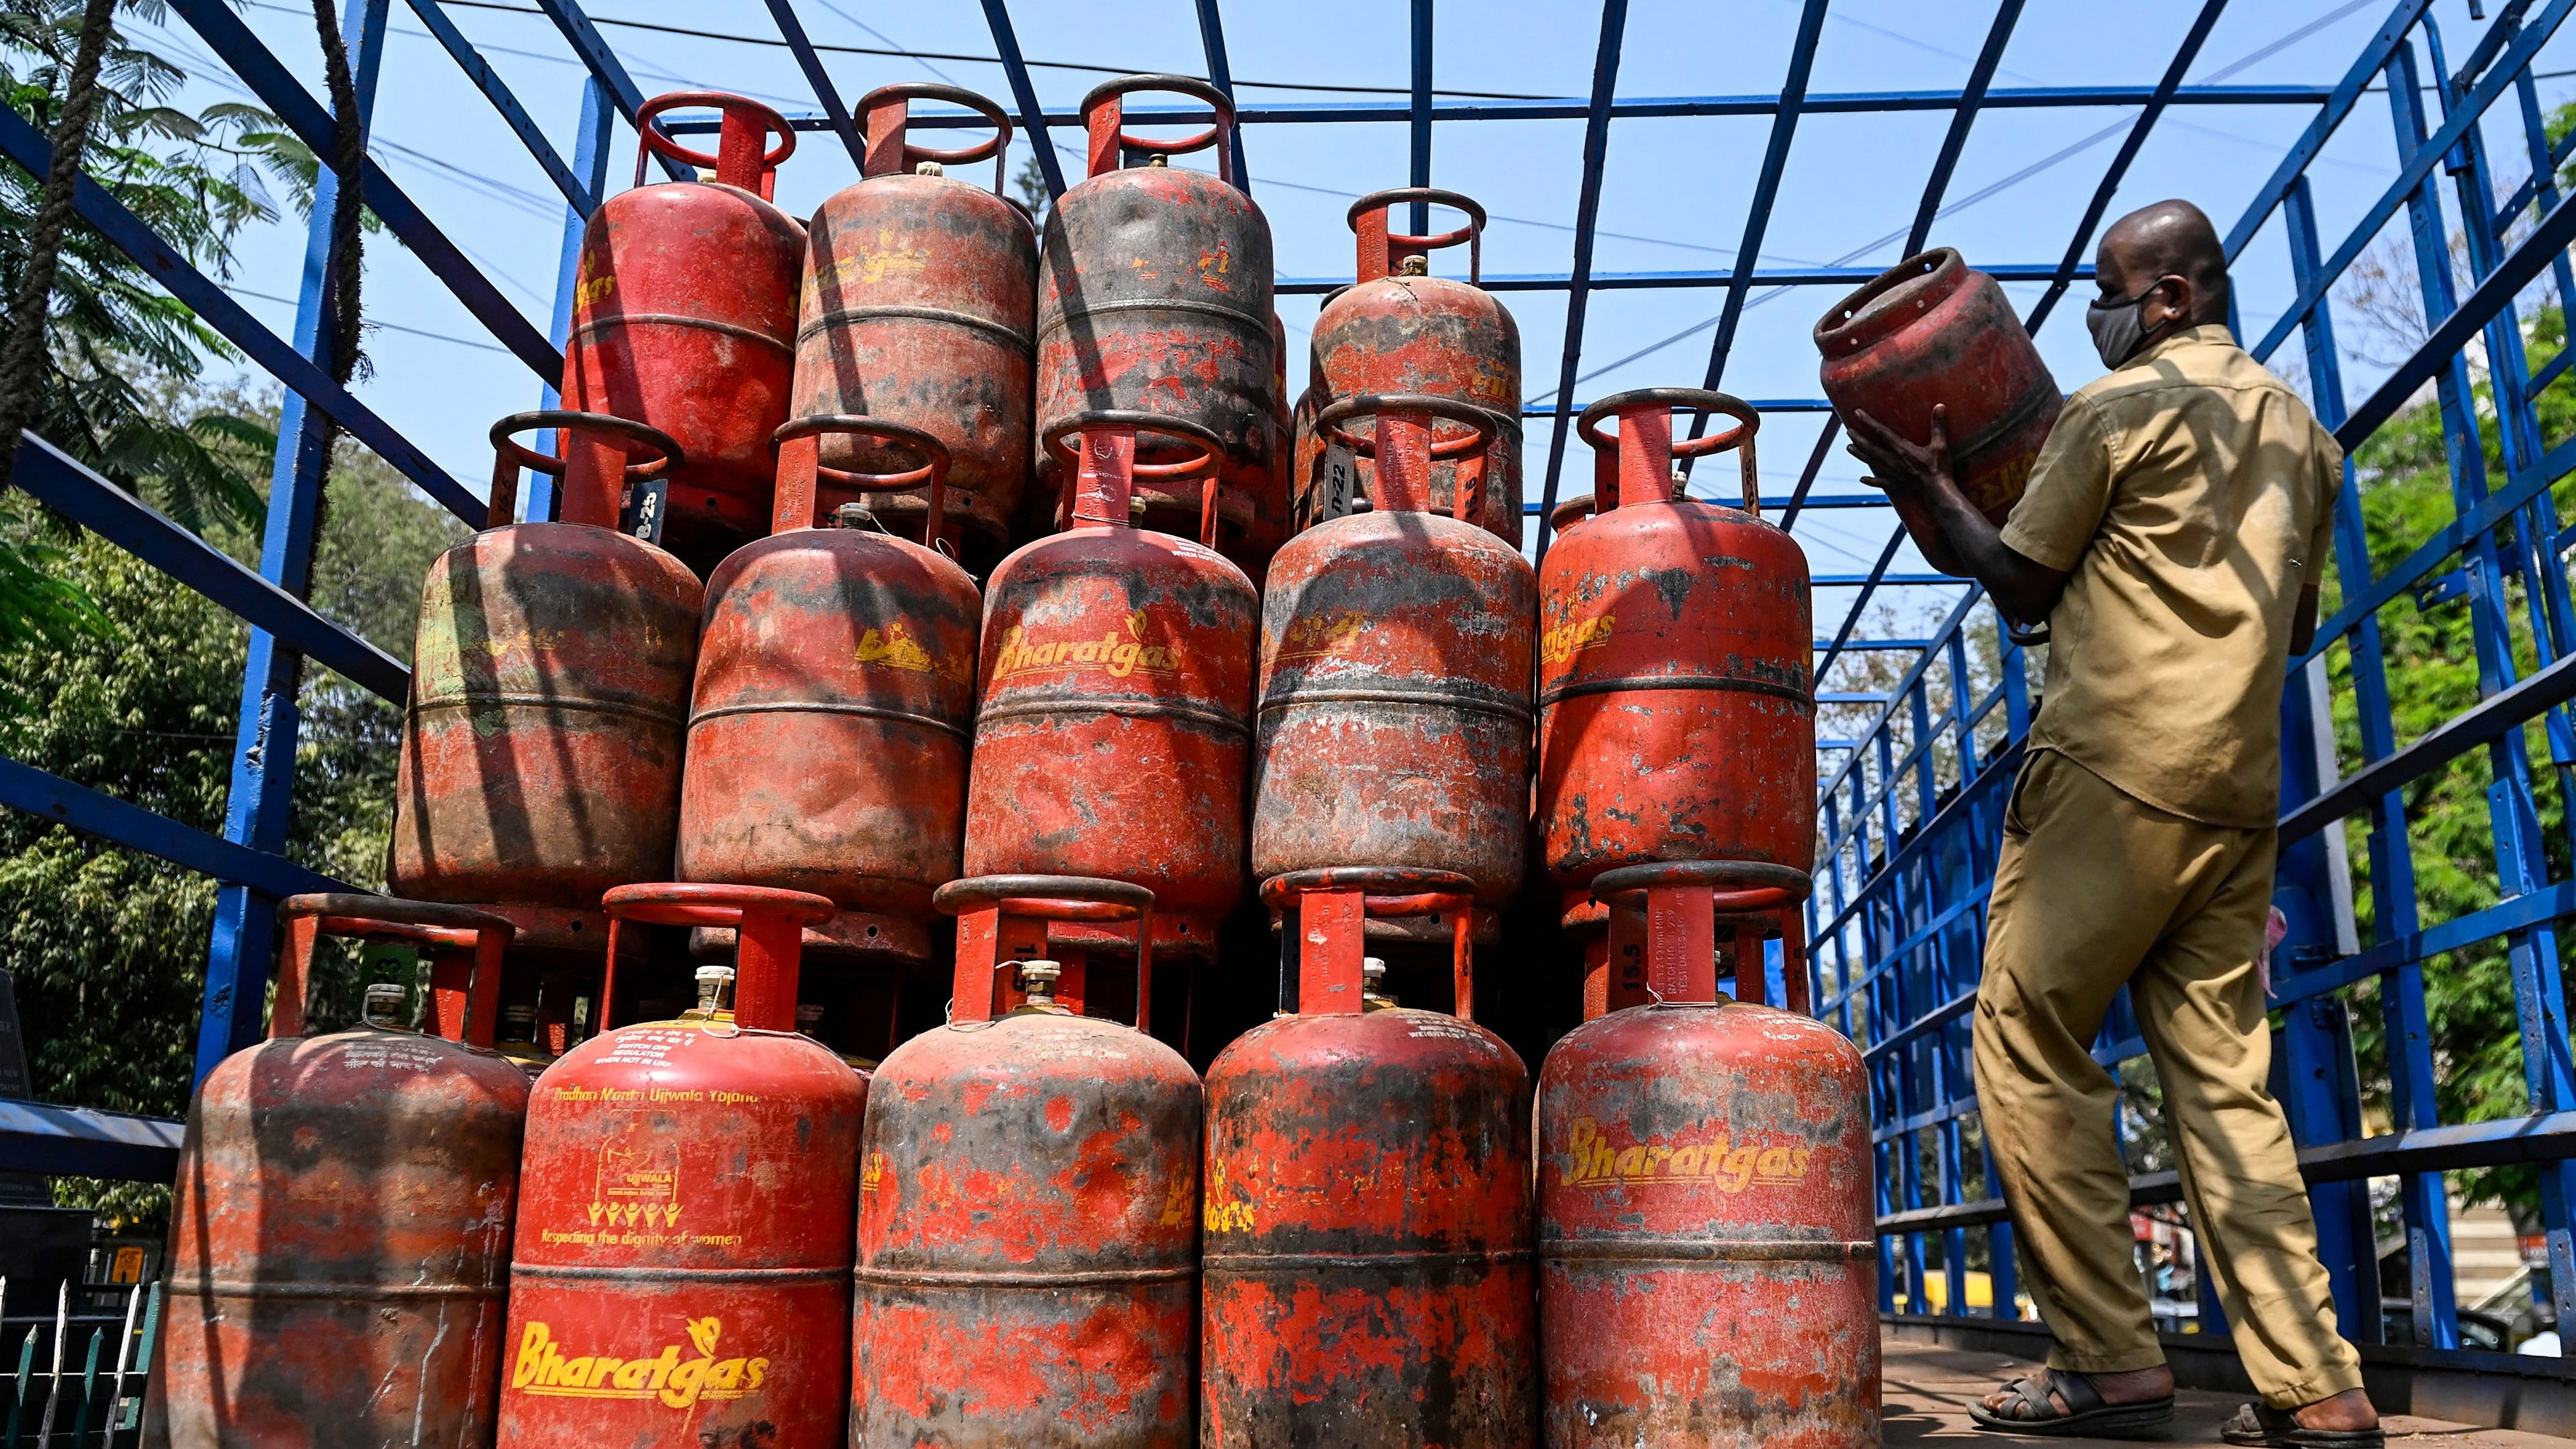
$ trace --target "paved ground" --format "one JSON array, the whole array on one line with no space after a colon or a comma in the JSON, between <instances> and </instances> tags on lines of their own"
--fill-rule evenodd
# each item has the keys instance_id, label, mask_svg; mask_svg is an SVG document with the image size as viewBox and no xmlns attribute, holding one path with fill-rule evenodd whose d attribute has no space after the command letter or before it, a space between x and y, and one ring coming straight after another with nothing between
<instances>
[{"instance_id":1,"label":"paved ground","mask_svg":"<svg viewBox=\"0 0 2576 1449\"><path fill-rule=\"evenodd\" d=\"M2005 1436L1978 1431L1968 1418L1967 1407L1996 1384L2027 1370L2028 1363L1996 1354L1904 1341L1891 1336L1884 1341L1882 1400L1887 1444L1901 1446L1936 1441L1976 1440L1992 1447L2054 1445L2102 1446L2133 1441ZM2392 1444L2414 1449L2571 1449L2571 1441L2529 1432L2473 1427L2413 1416L2390 1416L2384 1421ZM2219 1445L2219 1426L2247 1396L2187 1390L2177 1396L2177 1416L2165 1442L2195 1445Z\"/></svg>"}]
</instances>

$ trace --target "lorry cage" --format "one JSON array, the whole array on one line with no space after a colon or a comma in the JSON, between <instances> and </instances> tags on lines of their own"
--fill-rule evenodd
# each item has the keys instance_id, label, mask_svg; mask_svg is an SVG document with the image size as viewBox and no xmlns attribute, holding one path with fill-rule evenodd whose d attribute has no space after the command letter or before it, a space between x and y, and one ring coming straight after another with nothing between
<instances>
[{"instance_id":1,"label":"lorry cage","mask_svg":"<svg viewBox=\"0 0 2576 1449\"><path fill-rule=\"evenodd\" d=\"M1567 272L1486 275L1489 289L1565 293L1566 329L1547 403L1522 408L1551 427L1534 537L1543 553L1570 446L1589 298L1611 289L1720 293L1702 385L1719 387L1752 293L1791 285L1824 302L1876 274L1877 266L1760 266L1758 260L1802 117L1946 110L1950 114L1902 251L1925 245L1978 115L1997 108L2130 107L2119 143L2061 254L1974 259L2001 280L2046 285L2024 319L2034 330L2090 275L2089 252L2123 179L2159 120L2178 105L2277 105L2305 109L2309 122L2226 234L2231 259L2265 234L2286 240L2297 296L2251 348L2276 363L2304 361L2313 407L2350 453L2428 384L2437 388L2454 504L2453 518L2385 574L2371 568L2356 490L2342 493L2335 532L2343 602L2291 676L2279 897L2290 931L2272 962L2284 1082L2346 1328L2380 1361L2496 1370L2496 1356L2460 1349L2443 1172L2510 1162L2534 1165L2559 1320L2576 1308L2576 1240L2570 1232L2576 1101L2555 923L2576 910L2576 880L2550 880L2522 731L2539 722L2562 778L2576 762L2576 631L2552 486L2576 464L2576 441L2543 438L2535 398L2568 371L2568 351L2531 363L2517 300L2545 274L2560 302L2576 294L2567 254L2576 224L2556 182L2576 138L2549 136L2533 66L2576 0L2500 0L2450 66L2429 0L2397 0L2341 78L2324 85L2185 84L2228 0L2203 0L2154 86L2014 87L1993 84L2025 0L2001 0L1958 89L1832 93L1808 85L1830 0L1801 0L1786 75L1776 93L1620 96L1628 0L1603 0L1588 96L1551 101L1439 97L1432 82L1434 0L1410 0L1410 97L1241 106L1231 178L1252 190L1241 133L1286 125L1406 125L1412 186L1429 186L1436 124L1579 118L1585 126ZM1966 1035L2001 810L2034 706L2030 664L1971 582L1893 570L1903 534L1887 513L1888 539L1868 571L1815 577L1830 601L1814 647L1820 681L1846 660L1892 653L1911 661L1889 687L1821 693L1865 715L1846 737L1819 742L1823 821L1808 962L1820 1011L1863 1045L1874 1078L1884 1308L1942 1305L1964 1323L1973 1229L1998 1306L2014 1302L2010 1229L1976 1158ZM31 433L20 444L14 477L30 494L228 609L250 628L225 826L212 835L15 761L0 758L0 801L216 878L220 886L197 1034L197 1075L258 1036L280 897L349 888L284 856L298 730L295 662L308 659L399 705L409 689L405 667L305 602L322 468L317 409L471 526L485 504L329 375L330 200L347 178L321 168L292 335L272 332L95 184L77 188L77 213L285 388L260 565L246 569ZM403 187L370 160L355 180L374 213L555 401L582 221L609 191L612 133L646 98L579 0L537 0L586 76L569 153L550 141L437 0L406 1L560 190L567 206L553 311L542 324L521 314ZM1734 266L1710 270L1596 270L1597 225L1612 118L1769 117ZM2502 937L2508 948L2529 1115L2445 1124L2435 1110L2421 973L2426 961ZM2418 920L2405 812L2408 787L2485 749L2499 902L2447 921ZM0 1100L0 1168L166 1182L176 1169L177 1123L70 1106ZM2346 397L2329 296L2402 205L2419 259L2423 341L2361 398ZM2475 633L2479 703L2400 744L2379 620L2393 602L2464 598ZM221 0L170 0L170 11L316 155L331 155L332 112ZM2341 126L2385 96L2400 170L2346 237L2321 239L2306 171ZM1052 195L1067 183L1050 137L1082 130L1073 110L1042 108L1006 0L980 0L1014 111ZM2383 1346L2369 1178L2397 1181L2412 1275L2412 1350ZM764 0L817 103L794 123L860 153L855 121L790 0ZM2370 982L2389 1023L2391 1124L2365 1135L2347 993ZM364 113L379 87L391 0L344 0L342 27ZM1792 530L1808 511L1883 508L1880 494L1815 491L1837 428L1829 419L1777 519ZM1862 626L1874 601L1899 591L1946 606L1927 634L1875 639ZM2327 657L2343 649L2363 746L2348 768L2332 748ZM1218 0L1193 0L1209 80L1235 93ZM14 111L0 108L0 153L42 176L49 143ZM2366 942L2355 928L2345 822L2358 821L2375 912ZM2118 1009L2096 1054L2116 1065L2144 1048ZM1134 107L1137 124L1208 122L1205 106ZM527 517L553 517L554 489L540 476L522 490ZM1829 413L1820 397L1752 399L1767 413ZM2141 1206L2178 1196L2164 1173L2133 1181ZM2497 431L2505 485L2469 464ZM1281 295L1321 295L1344 279L1282 277ZM915 111L912 126L973 125L969 112ZM2492 381L2491 411L2473 396L2471 347ZM2520 633L2503 580L2522 573ZM2466 289L2446 261L2465 248Z\"/></svg>"}]
</instances>

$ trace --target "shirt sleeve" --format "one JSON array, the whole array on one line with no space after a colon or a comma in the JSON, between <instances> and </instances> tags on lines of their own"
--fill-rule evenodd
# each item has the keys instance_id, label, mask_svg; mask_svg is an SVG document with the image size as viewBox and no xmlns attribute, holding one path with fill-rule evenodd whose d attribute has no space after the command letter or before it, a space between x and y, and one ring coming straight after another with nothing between
<instances>
[{"instance_id":1,"label":"shirt sleeve","mask_svg":"<svg viewBox=\"0 0 2576 1449\"><path fill-rule=\"evenodd\" d=\"M2001 532L2002 541L2016 552L2048 568L2072 571L2095 534L2110 505L2113 484L2109 442L2099 411L2090 400L2079 394L2068 398L2035 463L2025 490Z\"/></svg>"}]
</instances>

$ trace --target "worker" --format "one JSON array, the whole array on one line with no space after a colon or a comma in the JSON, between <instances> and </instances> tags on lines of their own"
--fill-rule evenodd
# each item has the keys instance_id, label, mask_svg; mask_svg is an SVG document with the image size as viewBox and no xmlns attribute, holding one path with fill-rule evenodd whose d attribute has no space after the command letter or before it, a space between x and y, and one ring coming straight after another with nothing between
<instances>
[{"instance_id":1,"label":"worker","mask_svg":"<svg viewBox=\"0 0 2576 1449\"><path fill-rule=\"evenodd\" d=\"M1918 444L1859 411L1846 419L1871 483L1937 519L1943 541L2010 619L2050 627L2044 696L2007 806L1972 1034L1983 1141L2002 1182L2030 1295L2055 1340L2046 1366L1987 1396L1971 1415L1982 1428L2025 1434L2150 1434L2173 1417L2173 1385L2132 1256L2128 1176L2114 1137L2115 1079L2089 1054L2116 991L2126 985L2159 1079L2193 1229L2262 1405L2248 1405L2224 1427L2231 1444L2372 1449L2385 1443L2353 1347L2340 1336L2287 1120L2267 1087L2270 1047L2259 965L2272 892L2279 804L2280 706L2288 659L2309 649L2342 473L2342 452L2298 398L2232 339L2225 253L2208 217L2185 201L2164 201L2121 218L2102 237L2088 325L2107 372L2069 397L2008 520L1999 530L1955 486L1943 412Z\"/></svg>"}]
</instances>

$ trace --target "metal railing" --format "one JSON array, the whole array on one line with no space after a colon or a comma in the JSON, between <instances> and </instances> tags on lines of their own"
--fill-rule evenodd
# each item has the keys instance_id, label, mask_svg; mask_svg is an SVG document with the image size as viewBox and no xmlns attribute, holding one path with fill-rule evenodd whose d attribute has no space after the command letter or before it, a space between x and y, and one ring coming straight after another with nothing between
<instances>
[{"instance_id":1,"label":"metal railing","mask_svg":"<svg viewBox=\"0 0 2576 1449\"><path fill-rule=\"evenodd\" d=\"M2544 437L2540 395L2569 372L2564 348L2533 367L2526 327L2576 298L2567 252L2576 221L2557 184L2575 137L2550 135L2531 67L2572 3L2504 5L2455 68L2424 0L2402 0L2227 237L2232 260L2277 220L2298 295L2250 350L2292 372L2349 456L2416 405L2437 410L2451 517L2392 567L2374 566L2364 489L2349 461L2334 523L2340 599L2288 681L2277 904L2288 928L2268 967L2277 1024L2274 1083L2291 1117L2344 1332L2373 1345L2397 1314L2415 1364L2462 1364L2447 1172L2527 1164L2556 1322L2576 1332L2576 1082L2561 982L2559 921L2576 911L2576 881L2551 874L2572 837L2543 830L2540 799L2561 802L2576 759L2576 621L2554 488L2576 465L2576 439ZM1972 585L1968 585L1869 718L1823 754L1819 880L1809 936L1821 1010L1863 1045L1875 1093L1883 1309L1968 1315L1972 1273L1983 1273L1992 1314L2011 1316L2017 1293L2010 1228L1979 1146L1968 1037L2003 813L2034 707L2032 667ZM2510 967L2512 1013L2491 1028L2518 1036L2528 1113L2487 1121L2442 1120L2423 972L2442 956L2498 942ZM2359 402L2348 406L2331 302L2339 282L2392 223L2410 249L2423 337ZM2491 850L2470 867L2495 881L2494 904L2422 921L2409 794L2465 761L2483 761ZM2432 725L2398 718L2383 623L2391 610L2464 609L2477 672L2476 703ZM2384 97L2400 170L2331 252L2323 252L2306 167L2370 92ZM2130 1081L2145 1050L2123 995L2094 1054ZM2401 1307L2382 1305L2383 1220L2394 1219L2410 1282ZM2138 1208L2181 1198L2171 1171L2132 1177ZM2133 1095L2121 1129L2156 1128L2151 1097ZM2196 1316L2204 1332L2226 1327L2201 1274ZM2538 724L2550 778L2537 783L2526 731ZM2338 712L2359 748L2337 750ZM2356 924L2355 887L2367 892L2367 925Z\"/></svg>"},{"instance_id":2,"label":"metal railing","mask_svg":"<svg viewBox=\"0 0 2576 1449\"><path fill-rule=\"evenodd\" d=\"M160 1284L130 1286L119 1317L107 1318L72 1312L70 1285L64 1286L50 1317L9 1318L6 1281L0 1278L0 1449L109 1449L140 1444L147 1377L161 1323L162 1291Z\"/></svg>"}]
</instances>

